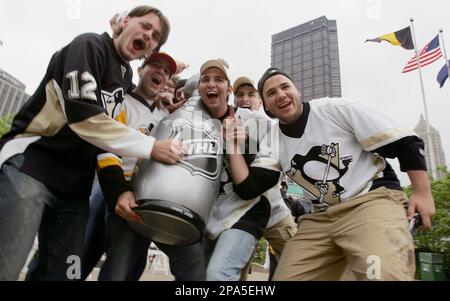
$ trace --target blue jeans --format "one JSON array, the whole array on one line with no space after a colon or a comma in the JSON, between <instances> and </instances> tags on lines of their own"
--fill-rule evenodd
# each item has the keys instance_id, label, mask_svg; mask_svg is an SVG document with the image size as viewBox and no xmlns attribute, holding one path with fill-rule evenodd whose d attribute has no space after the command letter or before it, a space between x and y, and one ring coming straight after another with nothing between
<instances>
[{"instance_id":1,"label":"blue jeans","mask_svg":"<svg viewBox=\"0 0 450 301\"><path fill-rule=\"evenodd\" d=\"M175 278L176 281L205 281L206 265L203 247L201 241L194 244L185 246L170 246L155 242L156 246L169 257L169 263L171 272Z\"/></svg>"},{"instance_id":2,"label":"blue jeans","mask_svg":"<svg viewBox=\"0 0 450 301\"><path fill-rule=\"evenodd\" d=\"M207 267L206 276L206 281L239 281L242 269L245 267L250 260L256 246L257 240L252 234L238 229L229 229L222 232L215 244L214 248Z\"/></svg>"},{"instance_id":3,"label":"blue jeans","mask_svg":"<svg viewBox=\"0 0 450 301\"><path fill-rule=\"evenodd\" d=\"M99 281L137 281L141 276L146 266L148 249L150 245L150 240L142 236L133 230L124 219L114 213L109 213L107 219L106 260L102 267L99 277ZM171 271L174 276L176 281L199 281L205 279L205 263L203 249L201 243L197 243L189 246L170 246L159 243L155 243L157 247L169 257L169 262Z\"/></svg>"},{"instance_id":4,"label":"blue jeans","mask_svg":"<svg viewBox=\"0 0 450 301\"><path fill-rule=\"evenodd\" d=\"M88 211L88 204L87 200L64 201L53 194L39 181L23 173L19 170L23 162L23 155L17 155L4 163L0 171L0 280L17 280L21 270L26 260L33 243L35 235L39 230L39 252L37 262L28 278L32 280L68 280L67 272L72 263L66 263L69 256L76 255L81 259L84 232Z\"/></svg>"},{"instance_id":5,"label":"blue jeans","mask_svg":"<svg viewBox=\"0 0 450 301\"><path fill-rule=\"evenodd\" d=\"M89 204L89 215L85 233L82 268L82 279L84 280L90 274L101 258L104 252L105 239L106 203L98 181L95 181L91 194Z\"/></svg>"},{"instance_id":6,"label":"blue jeans","mask_svg":"<svg viewBox=\"0 0 450 301\"><path fill-rule=\"evenodd\" d=\"M114 213L107 213L106 236L106 240L105 247L106 259L101 269L98 280L101 281L137 281L145 268L150 240L142 236L133 230L124 219Z\"/></svg>"}]
</instances>

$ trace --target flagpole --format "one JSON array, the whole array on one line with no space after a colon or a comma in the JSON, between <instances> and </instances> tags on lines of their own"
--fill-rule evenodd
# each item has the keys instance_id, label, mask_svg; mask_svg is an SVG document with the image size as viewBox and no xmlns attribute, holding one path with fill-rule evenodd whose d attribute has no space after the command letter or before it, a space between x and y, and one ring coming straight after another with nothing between
<instances>
[{"instance_id":1,"label":"flagpole","mask_svg":"<svg viewBox=\"0 0 450 301\"><path fill-rule=\"evenodd\" d=\"M429 169L430 167L432 179L437 179L435 159L433 149L432 151L431 135L429 119L425 92L423 80L422 72L419 59L419 53L418 51L414 28L414 19L410 17L411 27L411 31L413 39L414 46L417 65L419 73L423 102L424 109L426 128L426 144L427 151L429 155L430 160L430 164Z\"/></svg>"},{"instance_id":2,"label":"flagpole","mask_svg":"<svg viewBox=\"0 0 450 301\"><path fill-rule=\"evenodd\" d=\"M441 39L441 43L444 54L444 56L446 64L448 70L448 74L450 77L450 64L447 56L444 40L443 33L443 29L440 29L439 31Z\"/></svg>"}]
</instances>

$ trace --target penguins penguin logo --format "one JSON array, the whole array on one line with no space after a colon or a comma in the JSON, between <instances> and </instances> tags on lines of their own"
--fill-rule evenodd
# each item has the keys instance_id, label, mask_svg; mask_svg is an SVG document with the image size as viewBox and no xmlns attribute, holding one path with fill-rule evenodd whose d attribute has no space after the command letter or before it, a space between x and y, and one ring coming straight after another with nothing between
<instances>
[{"instance_id":1,"label":"penguins penguin logo","mask_svg":"<svg viewBox=\"0 0 450 301\"><path fill-rule=\"evenodd\" d=\"M329 145L325 145L312 147L308 153L304 156L297 154L291 159L291 169L288 175L296 182L311 194L317 198L313 202L314 204L331 205L341 203L340 196L346 192L346 189L340 185L340 180L347 172L352 161L352 156L340 158L339 153L339 143L332 143Z\"/></svg>"}]
</instances>

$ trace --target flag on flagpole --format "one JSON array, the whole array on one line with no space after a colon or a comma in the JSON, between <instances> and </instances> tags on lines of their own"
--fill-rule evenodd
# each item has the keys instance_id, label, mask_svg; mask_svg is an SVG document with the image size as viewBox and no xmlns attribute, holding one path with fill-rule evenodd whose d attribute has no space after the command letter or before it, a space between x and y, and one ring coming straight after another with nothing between
<instances>
[{"instance_id":1,"label":"flag on flagpole","mask_svg":"<svg viewBox=\"0 0 450 301\"><path fill-rule=\"evenodd\" d=\"M448 75L448 68L446 63L441 69L438 74L437 79L438 83L440 84L440 88L442 88L444 86L446 79L447 81ZM450 65L450 60L449 63Z\"/></svg>"},{"instance_id":2,"label":"flag on flagpole","mask_svg":"<svg viewBox=\"0 0 450 301\"><path fill-rule=\"evenodd\" d=\"M409 26L401 30L391 33L372 39L367 39L366 42L376 42L381 43L381 41L386 41L390 43L395 46L400 46L404 48L405 49L410 50L414 49L414 46L411 33L411 29Z\"/></svg>"},{"instance_id":3,"label":"flag on flagpole","mask_svg":"<svg viewBox=\"0 0 450 301\"><path fill-rule=\"evenodd\" d=\"M440 48L439 39L439 35L437 35L431 42L426 45L418 55L420 67L426 66L434 62L443 56ZM403 69L402 73L407 73L418 69L418 65L416 56L415 56L409 60L407 64Z\"/></svg>"}]
</instances>

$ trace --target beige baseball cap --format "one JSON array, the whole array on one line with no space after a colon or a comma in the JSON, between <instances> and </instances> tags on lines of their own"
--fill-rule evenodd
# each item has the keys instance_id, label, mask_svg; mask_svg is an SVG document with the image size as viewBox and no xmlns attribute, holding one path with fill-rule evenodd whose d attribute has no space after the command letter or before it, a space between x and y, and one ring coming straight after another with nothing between
<instances>
[{"instance_id":1,"label":"beige baseball cap","mask_svg":"<svg viewBox=\"0 0 450 301\"><path fill-rule=\"evenodd\" d=\"M224 74L227 80L229 80L228 72L227 71L229 67L228 63L224 60L219 58L220 59L215 59L206 61L201 67L200 70L200 74L203 75L203 74L206 70L214 67L220 69Z\"/></svg>"},{"instance_id":2,"label":"beige baseball cap","mask_svg":"<svg viewBox=\"0 0 450 301\"><path fill-rule=\"evenodd\" d=\"M237 79L236 80L233 85L233 93L236 94L239 87L240 87L243 85L249 85L254 88L255 91L257 91L254 81L244 76L242 76Z\"/></svg>"}]
</instances>

